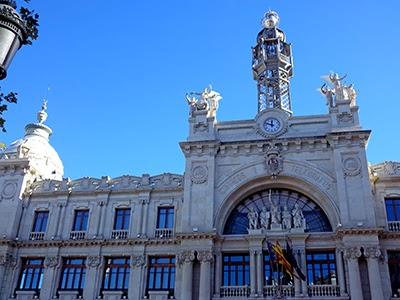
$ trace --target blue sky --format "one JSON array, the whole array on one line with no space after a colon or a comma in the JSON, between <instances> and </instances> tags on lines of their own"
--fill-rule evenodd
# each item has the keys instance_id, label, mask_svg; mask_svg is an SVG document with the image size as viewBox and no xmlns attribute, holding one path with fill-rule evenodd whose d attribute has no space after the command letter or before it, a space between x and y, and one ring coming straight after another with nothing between
<instances>
[{"instance_id":1,"label":"blue sky","mask_svg":"<svg viewBox=\"0 0 400 300\"><path fill-rule=\"evenodd\" d=\"M196 0L96 1L32 0L31 4L40 14L40 38L31 46L23 47L18 53L9 70L7 79L0 84L4 91L15 90L19 92L19 104L10 106L6 116L7 131L0 139L8 144L23 135L24 126L33 120L50 85L47 123L53 130L51 141L63 161L66 177L137 175L144 173L156 174L164 172L184 173L184 159L177 142L186 140L188 130L187 121L188 111L184 96L186 92L202 89L210 83L223 96L218 113L219 121L254 118L257 110L256 86L251 73L251 48L254 44L264 12L270 8L278 12L281 20L280 25L292 46L294 58L294 75L291 88L292 104L295 116L327 113L324 98L315 90L322 85L321 76L332 71L348 74L347 83L354 83L357 90L362 126L373 131L368 148L368 159L373 163L385 160L400 160L399 117L400 98L398 94L400 61L398 56L400 45L400 21L398 15L400 4L399 0L327 1Z\"/></svg>"}]
</instances>

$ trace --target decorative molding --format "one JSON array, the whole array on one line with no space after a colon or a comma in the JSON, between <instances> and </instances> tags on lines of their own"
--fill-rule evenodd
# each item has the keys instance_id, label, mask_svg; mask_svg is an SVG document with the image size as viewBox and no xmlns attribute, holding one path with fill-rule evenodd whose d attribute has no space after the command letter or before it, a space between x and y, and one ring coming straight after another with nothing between
<instances>
[{"instance_id":1,"label":"decorative molding","mask_svg":"<svg viewBox=\"0 0 400 300\"><path fill-rule=\"evenodd\" d=\"M12 179L14 180L5 180L3 184L3 188L1 192L1 199L10 199L14 198L15 194L17 193L18 187L18 180L16 179Z\"/></svg>"},{"instance_id":2,"label":"decorative molding","mask_svg":"<svg viewBox=\"0 0 400 300\"><path fill-rule=\"evenodd\" d=\"M274 145L269 147L266 152L265 161L266 159L265 164L267 172L267 174L271 176L274 180L283 170L283 159L281 155L280 151L278 147Z\"/></svg>"},{"instance_id":3,"label":"decorative molding","mask_svg":"<svg viewBox=\"0 0 400 300\"><path fill-rule=\"evenodd\" d=\"M400 162L388 161L383 161L385 162L381 163L370 166L370 171L373 176L382 177L391 177L400 176Z\"/></svg>"},{"instance_id":4,"label":"decorative molding","mask_svg":"<svg viewBox=\"0 0 400 300\"><path fill-rule=\"evenodd\" d=\"M347 176L356 176L360 174L361 172L361 162L359 158L355 156L349 156L344 158L343 158L342 162L343 166L343 171L346 177Z\"/></svg>"},{"instance_id":5,"label":"decorative molding","mask_svg":"<svg viewBox=\"0 0 400 300\"><path fill-rule=\"evenodd\" d=\"M46 268L54 268L58 266L59 264L59 257L57 256L48 256L50 257L46 257L45 260L44 264Z\"/></svg>"},{"instance_id":6,"label":"decorative molding","mask_svg":"<svg viewBox=\"0 0 400 300\"><path fill-rule=\"evenodd\" d=\"M365 257L373 259L381 259L382 257L382 251L377 247L369 247L365 249L364 252Z\"/></svg>"},{"instance_id":7,"label":"decorative molding","mask_svg":"<svg viewBox=\"0 0 400 300\"><path fill-rule=\"evenodd\" d=\"M139 255L135 256L132 256L131 259L131 267L134 268L140 268L145 266L146 264L146 257L143 255Z\"/></svg>"},{"instance_id":8,"label":"decorative molding","mask_svg":"<svg viewBox=\"0 0 400 300\"><path fill-rule=\"evenodd\" d=\"M88 267L95 268L101 265L102 261L102 257L100 256L89 256L87 257L87 261L86 263Z\"/></svg>"},{"instance_id":9,"label":"decorative molding","mask_svg":"<svg viewBox=\"0 0 400 300\"><path fill-rule=\"evenodd\" d=\"M202 165L195 165L197 166L193 166L191 172L191 181L196 184L201 184L206 182L208 178L208 169L206 166Z\"/></svg>"},{"instance_id":10,"label":"decorative molding","mask_svg":"<svg viewBox=\"0 0 400 300\"><path fill-rule=\"evenodd\" d=\"M359 247L349 247L351 248L346 248L344 252L344 258L349 260L350 259L359 259L357 258L361 257L362 253Z\"/></svg>"},{"instance_id":11,"label":"decorative molding","mask_svg":"<svg viewBox=\"0 0 400 300\"><path fill-rule=\"evenodd\" d=\"M347 112L343 112L337 115L336 116L338 125L339 124L341 124L346 125L354 123L354 117L352 113Z\"/></svg>"},{"instance_id":12,"label":"decorative molding","mask_svg":"<svg viewBox=\"0 0 400 300\"><path fill-rule=\"evenodd\" d=\"M195 251L193 250L187 250L182 252L178 255L178 259L177 260L180 265L184 263L190 263L194 261L195 257Z\"/></svg>"},{"instance_id":13,"label":"decorative molding","mask_svg":"<svg viewBox=\"0 0 400 300\"><path fill-rule=\"evenodd\" d=\"M198 251L197 254L197 259L202 263L209 263L213 262L214 259L212 251L208 250L204 250L202 251Z\"/></svg>"}]
</instances>

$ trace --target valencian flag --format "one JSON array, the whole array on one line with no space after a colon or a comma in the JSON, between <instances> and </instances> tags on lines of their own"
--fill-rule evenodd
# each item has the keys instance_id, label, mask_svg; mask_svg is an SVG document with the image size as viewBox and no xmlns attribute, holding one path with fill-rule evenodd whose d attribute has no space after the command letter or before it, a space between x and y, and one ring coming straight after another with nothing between
<instances>
[{"instance_id":1,"label":"valencian flag","mask_svg":"<svg viewBox=\"0 0 400 300\"><path fill-rule=\"evenodd\" d=\"M301 280L306 281L306 277L299 266L298 265L295 257L293 253L293 249L290 246L288 242L286 242L286 253L284 254L287 260L296 272L298 276Z\"/></svg>"},{"instance_id":2,"label":"valencian flag","mask_svg":"<svg viewBox=\"0 0 400 300\"><path fill-rule=\"evenodd\" d=\"M282 266L287 274L291 277L297 277L297 276L293 271L293 267L285 256L285 255L282 248L279 243L280 242L276 242L276 244L272 245L272 249L274 254L275 254L276 260L277 263L282 265Z\"/></svg>"}]
</instances>

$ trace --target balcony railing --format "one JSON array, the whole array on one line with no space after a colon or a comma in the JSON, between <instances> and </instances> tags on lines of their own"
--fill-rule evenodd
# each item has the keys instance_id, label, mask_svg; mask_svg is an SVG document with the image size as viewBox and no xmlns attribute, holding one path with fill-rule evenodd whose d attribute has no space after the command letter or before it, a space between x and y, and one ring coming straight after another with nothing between
<instances>
[{"instance_id":1,"label":"balcony railing","mask_svg":"<svg viewBox=\"0 0 400 300\"><path fill-rule=\"evenodd\" d=\"M400 221L388 221L388 230L390 231L394 231L399 232L400 230Z\"/></svg>"},{"instance_id":2,"label":"balcony railing","mask_svg":"<svg viewBox=\"0 0 400 300\"><path fill-rule=\"evenodd\" d=\"M71 231L70 234L70 239L75 240L82 240L86 238L86 231Z\"/></svg>"},{"instance_id":3,"label":"balcony railing","mask_svg":"<svg viewBox=\"0 0 400 300\"><path fill-rule=\"evenodd\" d=\"M171 228L159 228L155 229L155 237L157 238L164 239L168 239L173 237L174 233L173 229Z\"/></svg>"},{"instance_id":4,"label":"balcony railing","mask_svg":"<svg viewBox=\"0 0 400 300\"><path fill-rule=\"evenodd\" d=\"M128 230L112 230L111 237L113 239L127 239L128 237Z\"/></svg>"},{"instance_id":5,"label":"balcony railing","mask_svg":"<svg viewBox=\"0 0 400 300\"><path fill-rule=\"evenodd\" d=\"M45 232L31 232L29 238L31 240L44 240L44 238Z\"/></svg>"},{"instance_id":6,"label":"balcony railing","mask_svg":"<svg viewBox=\"0 0 400 300\"><path fill-rule=\"evenodd\" d=\"M267 297L281 296L290 297L294 296L294 286L292 285L283 285L275 286L277 285L273 285L269 286L264 286L264 296Z\"/></svg>"},{"instance_id":7,"label":"balcony railing","mask_svg":"<svg viewBox=\"0 0 400 300\"><path fill-rule=\"evenodd\" d=\"M340 290L339 286L335 285L309 285L308 288L308 295L311 297L333 297L340 296Z\"/></svg>"},{"instance_id":8,"label":"balcony railing","mask_svg":"<svg viewBox=\"0 0 400 300\"><path fill-rule=\"evenodd\" d=\"M250 288L247 286L222 286L220 290L221 294L221 297L227 297L225 298L234 297L248 297L250 294Z\"/></svg>"}]
</instances>

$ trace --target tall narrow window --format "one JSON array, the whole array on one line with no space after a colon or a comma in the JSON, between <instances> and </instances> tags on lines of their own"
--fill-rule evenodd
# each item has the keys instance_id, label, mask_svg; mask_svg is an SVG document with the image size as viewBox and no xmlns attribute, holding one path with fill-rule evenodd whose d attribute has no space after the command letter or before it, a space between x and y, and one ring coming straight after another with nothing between
<instances>
[{"instance_id":1,"label":"tall narrow window","mask_svg":"<svg viewBox=\"0 0 400 300\"><path fill-rule=\"evenodd\" d=\"M390 199L385 199L386 210L387 216L387 220L390 221L400 221L400 199L392 198L388 198Z\"/></svg>"},{"instance_id":2,"label":"tall narrow window","mask_svg":"<svg viewBox=\"0 0 400 300\"><path fill-rule=\"evenodd\" d=\"M147 287L147 291L156 290L160 290L169 291L169 296L174 296L175 272L175 257L149 257L149 263Z\"/></svg>"},{"instance_id":3,"label":"tall narrow window","mask_svg":"<svg viewBox=\"0 0 400 300\"><path fill-rule=\"evenodd\" d=\"M250 283L250 277L249 272L250 268L249 263L249 254L225 254L223 257L223 286L248 286Z\"/></svg>"},{"instance_id":4,"label":"tall narrow window","mask_svg":"<svg viewBox=\"0 0 400 300\"><path fill-rule=\"evenodd\" d=\"M73 226L72 230L75 231L85 231L87 230L88 222L89 210L75 210L75 213Z\"/></svg>"},{"instance_id":5,"label":"tall narrow window","mask_svg":"<svg viewBox=\"0 0 400 300\"><path fill-rule=\"evenodd\" d=\"M158 209L157 228L162 229L167 229L173 228L174 224L174 208L172 207L159 207Z\"/></svg>"},{"instance_id":6,"label":"tall narrow window","mask_svg":"<svg viewBox=\"0 0 400 300\"><path fill-rule=\"evenodd\" d=\"M392 292L393 296L394 294L399 295L400 289L400 251L388 251L388 262L390 277Z\"/></svg>"},{"instance_id":7,"label":"tall narrow window","mask_svg":"<svg viewBox=\"0 0 400 300\"><path fill-rule=\"evenodd\" d=\"M116 230L127 230L129 229L130 219L131 209L129 208L119 208L115 210L115 216L113 229Z\"/></svg>"},{"instance_id":8,"label":"tall narrow window","mask_svg":"<svg viewBox=\"0 0 400 300\"><path fill-rule=\"evenodd\" d=\"M313 285L336 284L336 268L335 251L319 251L317 252L307 252L306 256L307 270L307 280L309 285Z\"/></svg>"},{"instance_id":9,"label":"tall narrow window","mask_svg":"<svg viewBox=\"0 0 400 300\"><path fill-rule=\"evenodd\" d=\"M104 276L103 285L103 290L118 290L122 291L127 292L129 283L130 265L130 259L123 257L115 257L113 258L107 258L106 260Z\"/></svg>"},{"instance_id":10,"label":"tall narrow window","mask_svg":"<svg viewBox=\"0 0 400 300\"><path fill-rule=\"evenodd\" d=\"M44 267L44 258L26 258L22 260L22 266L20 278L18 288L19 286L19 290L33 290L38 292L41 288L42 284Z\"/></svg>"},{"instance_id":11,"label":"tall narrow window","mask_svg":"<svg viewBox=\"0 0 400 300\"><path fill-rule=\"evenodd\" d=\"M275 261L272 261L268 252L264 252L264 276L265 280L264 284L268 286L283 285L293 285L293 280L290 275L286 272L283 266L279 263Z\"/></svg>"},{"instance_id":12,"label":"tall narrow window","mask_svg":"<svg viewBox=\"0 0 400 300\"><path fill-rule=\"evenodd\" d=\"M47 228L48 217L49 213L48 211L35 211L34 220L32 231L33 232L45 232Z\"/></svg>"},{"instance_id":13,"label":"tall narrow window","mask_svg":"<svg viewBox=\"0 0 400 300\"><path fill-rule=\"evenodd\" d=\"M85 266L86 258L65 258L63 261L62 272L61 270L60 290L75 290L79 291L80 296L81 295L84 287L86 272L86 264Z\"/></svg>"}]
</instances>

